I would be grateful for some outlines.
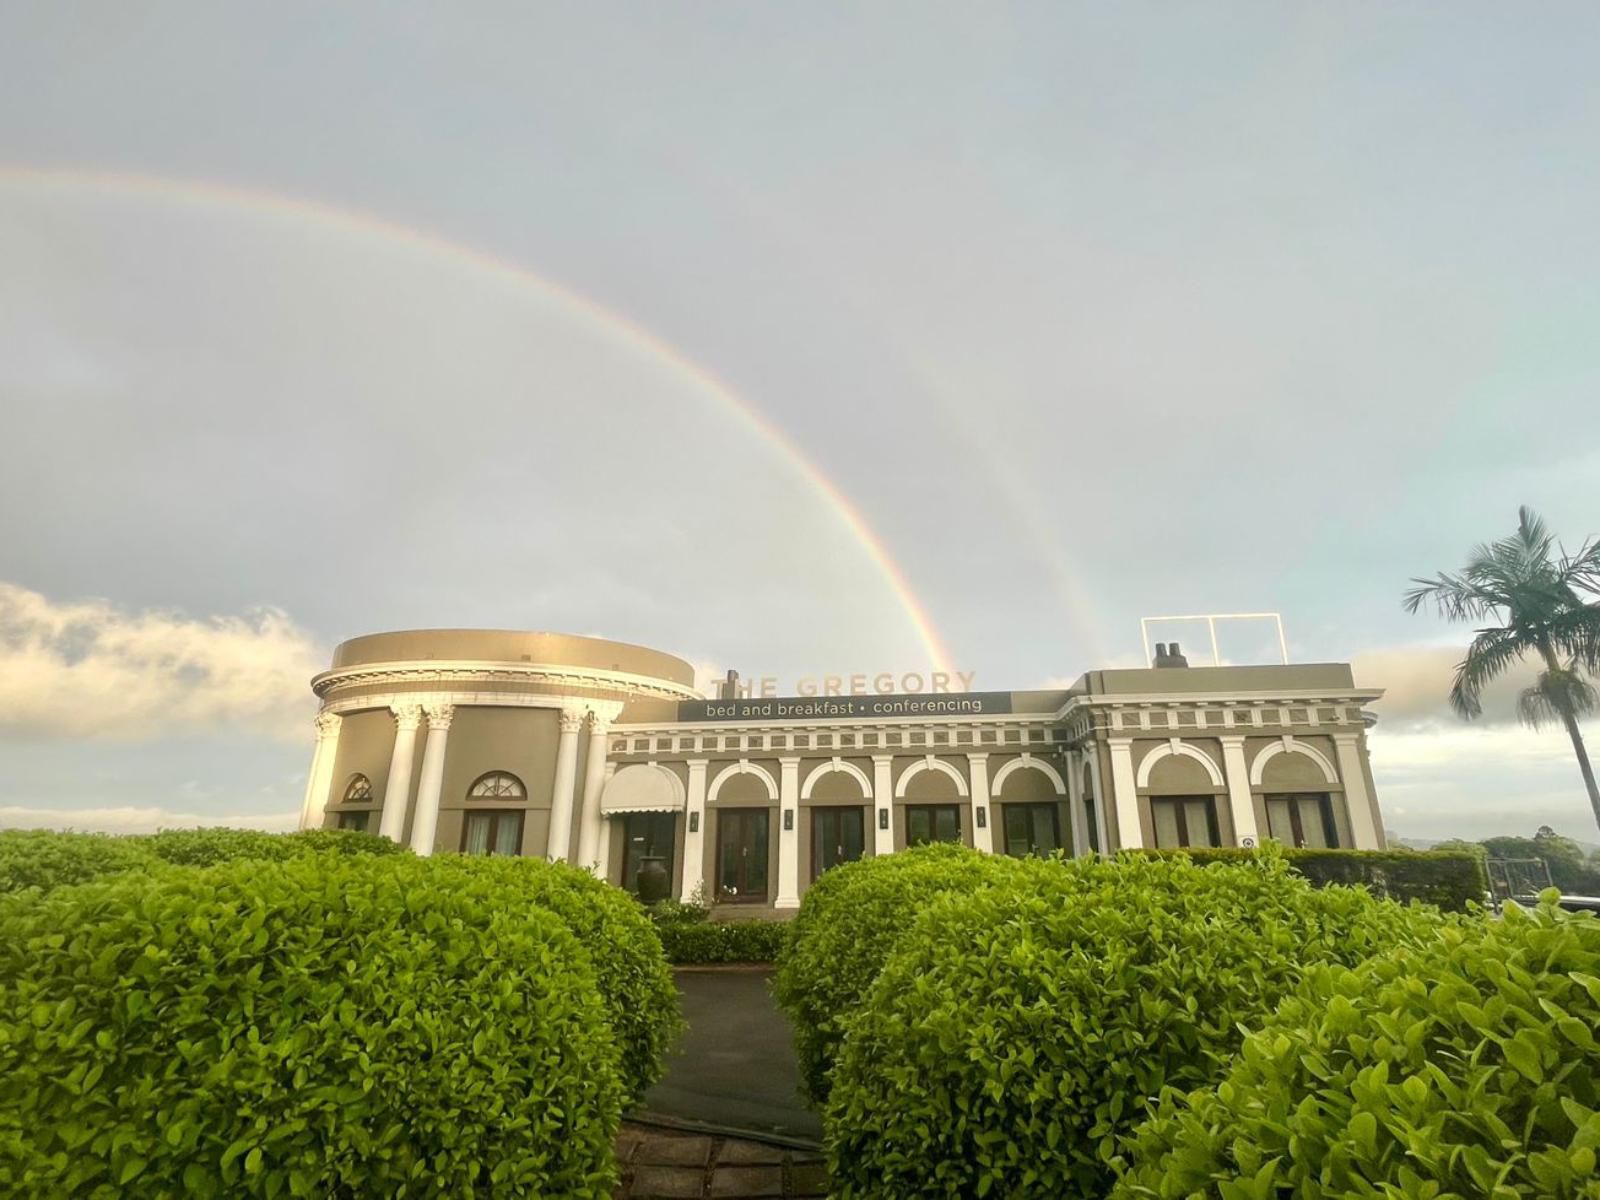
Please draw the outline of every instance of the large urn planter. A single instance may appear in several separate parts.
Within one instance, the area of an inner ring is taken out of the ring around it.
[[[642,859],[637,878],[637,895],[644,904],[653,904],[666,899],[670,892],[670,880],[662,857],[647,856]]]

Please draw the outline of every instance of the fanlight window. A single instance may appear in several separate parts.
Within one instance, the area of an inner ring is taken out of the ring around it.
[[[492,772],[481,777],[473,785],[469,792],[470,798],[488,798],[512,800],[525,798],[526,793],[521,781],[511,774],[502,772]]]
[[[345,791],[343,798],[343,803],[370,803],[373,798],[372,788],[369,778],[362,774],[357,774],[352,777]]]

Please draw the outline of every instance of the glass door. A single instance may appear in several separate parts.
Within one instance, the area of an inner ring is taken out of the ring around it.
[[[1264,798],[1267,812],[1270,836],[1287,846],[1299,848],[1335,848],[1339,845],[1330,796],[1325,793],[1269,795]]]
[[[864,855],[864,809],[857,807],[818,806],[811,809],[813,834],[812,857],[812,876],[813,880],[825,870],[841,863],[856,861]]]
[[[718,811],[718,848],[717,889],[718,899],[723,901],[750,902],[765,901],[768,889],[769,809],[728,809]]]
[[[907,846],[914,846],[936,841],[961,842],[960,805],[910,805],[906,809]]]
[[[1052,803],[1019,804],[1009,803],[1004,805],[1005,839],[1006,853],[1014,857],[1048,856],[1060,847],[1058,808]]]
[[[628,813],[625,819],[625,832],[623,878],[624,888],[637,894],[639,870],[646,859],[659,859],[670,881],[674,876],[674,857],[676,834],[676,816],[672,813]]]

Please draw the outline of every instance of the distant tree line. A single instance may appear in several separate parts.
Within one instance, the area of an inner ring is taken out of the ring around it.
[[[1552,883],[1567,894],[1600,895],[1600,850],[1588,852],[1574,840],[1557,834],[1549,825],[1540,826],[1532,838],[1508,836],[1489,838],[1477,843],[1455,838],[1432,847],[1438,850],[1466,850],[1483,853],[1489,859],[1512,860],[1541,860],[1548,866]]]

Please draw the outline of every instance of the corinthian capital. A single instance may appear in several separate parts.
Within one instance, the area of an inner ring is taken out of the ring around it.
[[[425,710],[430,730],[448,730],[452,721],[455,710],[455,705],[448,703],[438,703],[425,706]]]
[[[575,733],[579,732],[588,713],[587,708],[582,706],[563,706],[560,712],[559,721],[561,733]]]
[[[390,706],[396,721],[397,732],[416,731],[420,726],[423,716],[422,706],[415,704],[396,705]]]
[[[327,712],[320,712],[314,720],[317,736],[321,739],[331,738],[338,733],[342,720],[338,714]]]
[[[604,737],[609,731],[610,725],[619,716],[623,706],[620,702],[596,701],[588,706],[591,736]]]

